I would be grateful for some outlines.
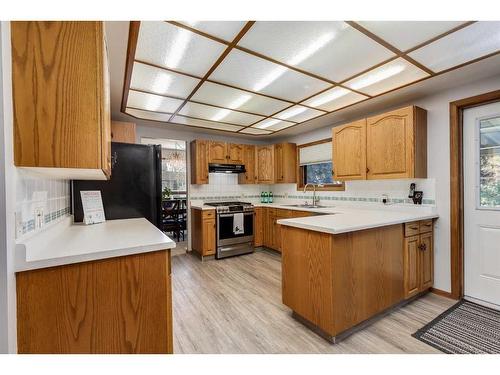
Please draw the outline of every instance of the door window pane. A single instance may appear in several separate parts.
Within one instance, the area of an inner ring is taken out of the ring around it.
[[[500,208],[500,117],[494,117],[496,118],[480,120],[480,171],[479,175],[480,183],[480,206],[484,208]]]

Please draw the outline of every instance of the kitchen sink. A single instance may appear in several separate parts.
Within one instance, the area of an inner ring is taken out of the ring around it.
[[[306,208],[312,208],[310,209],[319,208],[330,208],[331,206],[316,205],[302,204],[294,204],[290,205],[285,205],[283,206],[289,207]]]

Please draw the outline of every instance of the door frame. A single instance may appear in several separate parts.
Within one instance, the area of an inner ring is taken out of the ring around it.
[[[461,299],[464,295],[464,232],[463,228],[464,218],[464,201],[463,197],[464,193],[463,156],[463,110],[478,106],[500,101],[500,90],[494,91],[450,102],[450,230],[451,280],[451,297],[455,299]]]

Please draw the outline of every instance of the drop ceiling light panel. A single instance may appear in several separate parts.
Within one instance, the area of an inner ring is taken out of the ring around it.
[[[245,25],[247,23],[244,21],[181,21],[180,23],[184,24],[190,27],[219,38],[224,40],[230,42],[235,38]]]
[[[255,94],[221,85],[209,82],[205,82],[197,91],[192,98],[192,100],[223,107],[233,109],[260,114],[268,116],[290,106],[290,103]]]
[[[179,115],[183,115],[200,118],[208,120],[247,126],[263,119],[264,117],[234,111],[227,109],[223,109],[207,105],[189,102],[179,111]]]
[[[444,70],[500,50],[500,22],[496,21],[482,21],[473,24],[446,36],[409,54],[409,56],[436,72]]]
[[[398,58],[351,80],[345,83],[345,86],[362,92],[374,96],[416,81],[429,76],[430,75],[402,58]]]
[[[448,31],[464,23],[463,21],[362,21],[358,23],[371,32],[395,47],[401,51],[405,51]]]
[[[224,60],[210,76],[210,80],[221,82],[245,89],[262,93],[279,98],[292,101],[299,101],[329,86],[328,83],[292,70],[264,59],[259,58],[241,51],[233,49]]]
[[[349,90],[341,87],[334,87],[305,101],[304,104],[313,107],[322,109],[328,111],[333,111],[361,101],[367,99],[368,97]]]
[[[176,111],[183,101],[179,99],[169,98],[164,97],[157,95],[144,93],[130,90],[128,96],[127,107],[132,107],[138,109],[142,109],[152,111],[165,112],[172,113]]]
[[[258,129],[250,127],[249,127],[240,131],[240,133],[256,135],[267,135],[272,133],[272,131],[268,131],[263,129]]]
[[[127,113],[135,117],[147,120],[150,120],[164,122],[168,122],[168,121],[171,116],[171,114],[167,114],[154,112],[150,112],[131,108],[126,108],[126,113]]]
[[[252,126],[254,128],[261,129],[269,131],[277,131],[295,125],[294,123],[286,121],[275,119],[270,118],[262,121]]]
[[[194,119],[178,115],[173,118],[171,122],[178,124],[182,124],[187,125],[212,129],[217,130],[222,130],[236,132],[244,127],[238,126],[226,124],[210,121]]]
[[[140,24],[139,34],[137,43],[135,59],[140,60],[198,76],[203,76],[210,68],[225,49],[226,45],[184,29],[165,22],[157,21],[159,22],[142,21]]]
[[[136,89],[167,95],[185,98],[189,95],[198,83],[200,81],[188,76],[171,72],[154,67],[149,66],[141,63],[135,62],[133,67],[130,85],[132,89]]]
[[[280,119],[285,120],[297,122],[302,122],[324,114],[324,112],[309,108],[299,105],[295,105],[273,116]]]
[[[344,80],[393,56],[392,52],[344,22],[340,21],[334,22],[289,21],[281,22],[263,21],[255,23],[238,44],[244,47],[285,63],[334,81]]]

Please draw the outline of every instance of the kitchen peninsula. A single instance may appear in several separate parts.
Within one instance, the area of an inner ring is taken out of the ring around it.
[[[335,342],[362,327],[373,318],[412,299],[428,290],[433,285],[433,220],[438,216],[432,213],[400,211],[350,210],[340,210],[336,213],[327,215],[277,220],[281,227],[282,275],[282,302],[292,309],[294,317],[330,341]]]

